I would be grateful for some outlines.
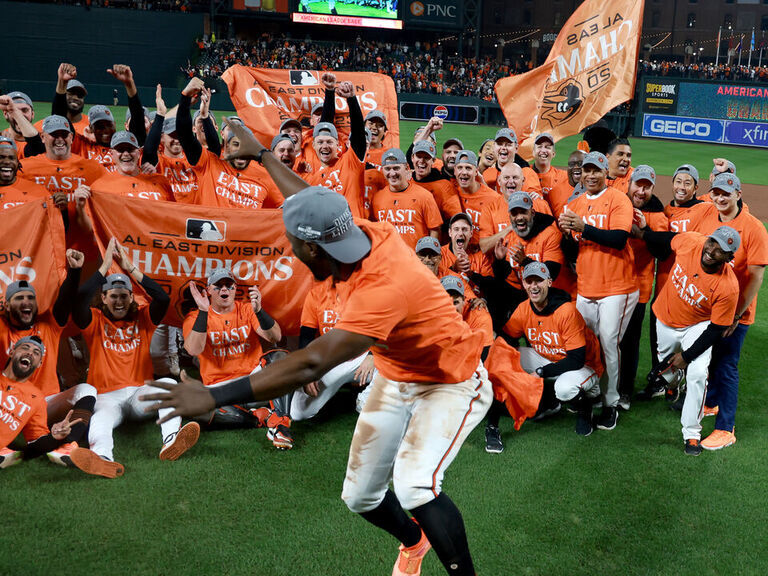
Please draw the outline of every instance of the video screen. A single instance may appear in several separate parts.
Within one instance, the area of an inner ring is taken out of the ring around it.
[[[323,1],[303,0],[298,0],[296,9],[298,13],[374,18],[397,19],[397,7],[399,0],[327,0]]]

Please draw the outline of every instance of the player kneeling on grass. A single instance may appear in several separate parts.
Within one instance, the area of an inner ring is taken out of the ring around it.
[[[140,394],[152,392],[154,388],[143,383],[153,379],[153,369],[150,353],[151,336],[157,325],[161,323],[171,301],[161,287],[138,269],[116,239],[112,238],[107,246],[101,267],[79,289],[77,302],[73,312],[74,323],[81,329],[90,353],[88,380],[98,391],[94,412],[90,422],[89,439],[91,448],[99,457],[92,462],[94,469],[100,469],[113,459],[113,431],[125,418],[142,419],[147,417],[144,409],[149,404],[139,400]],[[181,428],[181,418],[174,418],[161,425],[163,445],[159,455],[161,460],[175,460],[197,442],[200,426],[192,421]],[[130,278],[125,273],[106,275],[113,260],[144,289],[152,303],[139,305],[135,302]],[[97,306],[91,308],[90,303],[95,293],[100,291],[100,300]],[[167,383],[174,383],[173,379],[161,379]]]
[[[524,337],[529,346],[519,348],[521,367],[528,373],[535,374],[544,379],[545,391],[541,400],[546,402],[548,395],[545,390],[554,383],[554,394],[559,410],[559,402],[571,402],[577,413],[576,433],[587,437],[593,432],[592,413],[593,402],[600,394],[599,379],[603,369],[600,359],[600,348],[596,336],[586,325],[584,320],[567,293],[561,290],[552,288],[552,279],[547,266],[539,262],[531,262],[523,268],[522,283],[529,299],[518,306],[504,328],[504,332],[514,339]],[[498,426],[498,420],[491,422],[491,411],[488,426]]]
[[[78,418],[72,421],[73,411],[69,412],[63,420],[52,425],[50,431],[47,424],[47,411],[44,396],[29,380],[40,366],[45,355],[45,346],[37,336],[25,336],[16,342],[6,367],[0,375],[0,448],[0,468],[6,468],[18,463],[24,458],[30,459],[52,451],[62,444],[77,441],[85,431],[86,425]],[[88,449],[76,448],[70,454],[72,465],[86,472],[113,478],[123,474],[123,468],[119,463],[109,462],[99,467],[91,466],[92,462],[100,459]],[[20,433],[27,443],[18,451],[8,447]]]
[[[230,268],[217,268],[209,275],[206,290],[200,291],[194,283],[190,285],[190,291],[198,308],[186,315],[183,328],[184,346],[189,354],[199,358],[201,379],[206,386],[217,387],[222,386],[233,380],[261,370],[262,349],[261,338],[272,344],[278,343],[282,336],[280,327],[262,306],[261,293],[255,285],[248,289],[249,302],[236,301],[237,285]],[[290,397],[284,396],[271,400],[269,409],[263,408],[252,410],[238,404],[223,406],[218,409],[195,416],[210,429],[253,427],[267,426],[267,438],[280,450],[293,448],[293,440],[290,429],[291,422],[288,416]]]
[[[231,127],[244,137],[239,154],[260,159],[287,200],[282,214],[294,253],[320,281],[330,278],[348,289],[342,296],[340,317],[334,328],[299,350],[255,373],[218,388],[206,388],[199,382],[184,381],[176,387],[158,384],[170,393],[149,395],[146,400],[161,400],[157,407],[174,410],[164,418],[199,413],[240,400],[270,399],[318,379],[330,369],[371,349],[379,374],[358,420],[352,443],[342,497],[350,509],[403,543],[392,575],[419,574],[423,557],[432,546],[449,575],[475,575],[461,513],[441,489],[443,475],[471,431],[482,419],[491,401],[492,388],[480,358],[483,338],[463,323],[438,280],[423,266],[389,223],[354,219],[344,196],[325,188],[309,187],[252,137],[236,126]],[[412,521],[404,510],[410,510],[418,524]]]

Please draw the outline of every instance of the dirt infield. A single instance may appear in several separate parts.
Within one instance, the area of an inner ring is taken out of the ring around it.
[[[751,184],[743,184],[743,188],[742,193],[744,201],[748,204],[750,212],[756,217],[765,222],[768,221],[768,186]],[[655,190],[656,194],[666,206],[672,198],[672,176],[658,175]],[[701,180],[698,193],[703,194],[709,190],[709,184],[708,180]]]

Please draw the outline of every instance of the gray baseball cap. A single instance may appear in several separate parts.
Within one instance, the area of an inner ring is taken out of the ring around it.
[[[385,127],[388,127],[387,119],[385,114],[381,111],[377,109],[374,109],[366,115],[364,120],[367,121],[375,119],[379,119],[384,123]]]
[[[334,124],[327,122],[320,122],[315,125],[313,132],[313,138],[317,138],[322,132],[327,132],[334,138],[338,140],[338,132]]]
[[[235,279],[230,269],[228,268],[217,268],[212,271],[208,277],[207,281],[208,285],[212,285],[224,279],[229,279],[235,282]]]
[[[457,154],[455,160],[456,165],[463,163],[470,164],[477,167],[478,161],[476,154],[472,151],[468,150],[460,150]]]
[[[415,154],[419,152],[423,152],[427,153],[433,160],[436,156],[436,148],[434,143],[430,140],[420,140],[414,144],[412,154]]]
[[[320,114],[322,113],[323,105],[324,107],[324,102],[322,101],[313,105],[311,109],[311,115]]]
[[[216,123],[216,119],[214,114],[210,111],[208,113],[209,118],[213,123],[215,128]],[[199,109],[194,113],[193,118],[193,125],[200,115],[200,111]]]
[[[279,134],[280,133],[284,132],[285,128],[289,126],[294,125],[301,129],[303,128],[300,121],[294,118],[288,118],[280,124],[279,130]]]
[[[72,79],[67,82],[66,89],[67,92],[74,91],[82,91],[84,96],[87,96],[88,93],[83,83],[76,79]]]
[[[35,108],[31,99],[27,94],[20,91],[14,91],[7,94],[8,97],[12,100],[20,100],[24,102],[32,108]]]
[[[136,137],[133,133],[126,131],[119,131],[112,135],[110,144],[110,148],[114,149],[121,144],[128,144],[136,148],[140,148],[138,141]]]
[[[464,285],[461,279],[456,276],[451,275],[447,275],[440,279],[440,282],[447,292],[457,292],[463,297],[465,293]]]
[[[506,139],[516,144],[518,141],[517,137],[515,133],[512,129],[508,128],[502,128],[497,131],[495,136],[494,141],[498,141],[500,139]]]
[[[298,239],[319,245],[333,258],[343,263],[357,262],[371,250],[371,241],[355,223],[346,199],[340,193],[318,186],[311,186],[288,198],[283,207],[283,220],[287,231]]]
[[[8,301],[16,294],[23,291],[27,291],[31,292],[36,295],[36,292],[34,288],[28,281],[24,280],[19,280],[21,281],[16,281],[9,284],[6,290],[5,296],[5,300]]]
[[[18,347],[24,344],[30,344],[38,348],[43,356],[45,353],[45,346],[39,336],[33,335],[25,336],[21,338],[15,342],[13,348],[14,350]]]
[[[510,195],[508,202],[508,206],[509,212],[516,208],[531,210],[533,207],[533,201],[530,195],[526,192],[520,191],[516,191]]]
[[[551,133],[545,132],[543,132],[536,136],[535,141],[534,139],[534,144],[538,144],[539,142],[543,140],[547,140],[554,145],[555,144],[555,140]]]
[[[732,162],[728,160],[726,160],[726,168],[723,172],[723,173],[727,172],[734,173],[735,175],[736,169],[735,164]],[[712,174],[712,175],[716,175],[719,173],[716,167],[713,167]]]
[[[718,189],[733,194],[739,191],[741,187],[741,184],[739,180],[734,174],[726,172],[717,174],[714,179],[711,186],[711,189]]]
[[[636,182],[641,180],[645,180],[650,181],[654,186],[656,182],[656,172],[651,166],[642,164],[636,167],[633,171],[631,177],[631,181]]]
[[[129,122],[132,116],[130,108],[129,107],[126,111],[125,116],[125,123]],[[146,106],[142,106],[144,116],[149,119],[151,114],[149,110]]]
[[[119,273],[107,275],[105,283],[102,286],[102,293],[112,289],[125,289],[132,292],[132,284],[129,277],[125,274]]]
[[[391,148],[384,152],[383,156],[382,154],[381,166],[400,164],[407,164],[407,160],[405,154],[398,148]]]
[[[740,236],[736,230],[728,226],[721,226],[708,236],[716,241],[723,251],[733,253],[737,251],[740,245]]]
[[[589,165],[595,166],[602,170],[607,171],[609,167],[608,166],[608,161],[605,155],[601,152],[589,152],[584,158],[582,163],[582,167]]]
[[[164,134],[171,134],[176,132],[176,117],[172,117],[170,118],[165,118],[163,122],[163,126],[162,130]]]
[[[449,221],[449,227],[453,225],[457,220],[464,220],[473,228],[473,222],[471,217],[467,213],[463,212],[458,212],[451,217]]]
[[[541,262],[535,261],[531,262],[524,267],[522,274],[522,278],[525,279],[531,277],[538,277],[544,279],[550,279],[551,275],[546,265]]]
[[[275,136],[272,140],[270,150],[274,150],[279,143],[283,141],[289,141],[293,147],[294,143],[293,139],[287,134],[282,134],[282,133]]]
[[[699,178],[699,174],[697,170],[693,165],[689,164],[683,164],[676,169],[673,175],[673,178],[677,176],[678,174],[683,173],[691,175],[694,180],[696,184],[698,184]]]
[[[64,131],[71,132],[71,126],[69,122],[65,117],[58,115],[52,115],[47,117],[43,120],[42,127],[43,132],[50,134],[59,131]]]
[[[17,146],[15,140],[8,138],[4,136],[0,136],[0,146],[7,146],[16,150]]]
[[[88,117],[90,125],[93,126],[97,122],[103,120],[109,121],[113,123],[115,122],[114,117],[112,113],[109,108],[103,105],[94,105],[89,109],[88,113]]]
[[[443,149],[451,145],[458,145],[459,148],[463,150],[464,146],[461,140],[457,138],[448,138],[443,144]]]
[[[231,116],[227,116],[223,117],[222,122],[220,127],[220,131],[223,131],[226,127],[225,120],[230,123],[237,123],[243,126],[246,126],[242,120],[239,116],[233,115]]]
[[[429,250],[437,254],[441,254],[441,248],[439,243],[437,239],[431,236],[425,236],[419,239],[415,247],[415,251],[417,254],[423,250]]]

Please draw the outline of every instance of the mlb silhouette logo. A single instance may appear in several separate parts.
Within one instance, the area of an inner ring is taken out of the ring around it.
[[[224,242],[226,235],[226,221],[221,221],[198,219],[186,219],[186,238],[196,240],[219,242]]]
[[[305,70],[291,70],[289,74],[290,84],[294,86],[314,86],[320,84],[318,79],[312,72]]]

